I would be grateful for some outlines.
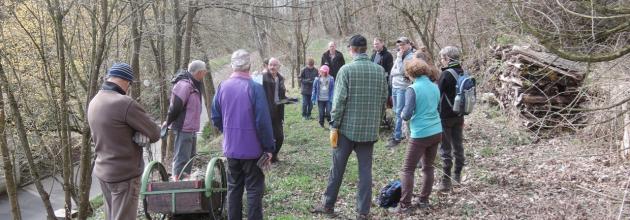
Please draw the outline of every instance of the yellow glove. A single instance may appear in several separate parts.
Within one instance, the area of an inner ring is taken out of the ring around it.
[[[337,147],[338,135],[338,129],[332,128],[330,130],[330,141],[332,148],[336,148]]]

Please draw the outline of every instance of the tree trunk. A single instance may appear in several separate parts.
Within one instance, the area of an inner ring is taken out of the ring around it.
[[[261,58],[266,58],[267,56],[265,42],[266,44],[265,36],[265,32],[261,30],[259,26],[256,17],[252,14],[254,13],[254,9],[252,9],[251,22],[253,32],[256,43],[257,49],[259,53]]]
[[[627,102],[622,105],[622,110],[626,112],[624,118],[623,124],[624,126],[623,131],[623,135],[622,154],[625,159],[626,159],[630,158],[630,112],[628,112],[630,108],[630,104]]]
[[[173,26],[174,37],[173,46],[173,58],[174,68],[173,73],[178,73],[176,72],[180,69],[181,59],[181,52],[182,38],[181,29],[182,23],[180,19],[180,5],[179,0],[173,0]]]
[[[142,27],[144,14],[144,10],[141,6],[141,0],[132,0],[130,2],[132,14],[131,17],[132,24],[131,25],[131,33],[133,44],[131,66],[135,76],[134,84],[132,88],[131,93],[132,98],[139,102],[141,101],[140,99],[142,87],[140,68],[140,57],[142,37]]]
[[[66,12],[62,10],[60,0],[53,0],[51,5],[50,0],[47,0],[49,11],[53,21],[56,41],[56,48],[59,61],[59,68],[60,78],[59,91],[61,94],[60,113],[61,112],[60,124],[61,130],[60,137],[61,141],[60,143],[63,149],[62,159],[63,163],[63,186],[65,194],[65,216],[70,216],[72,205],[71,201],[73,188],[72,178],[71,155],[71,144],[69,143],[68,124],[68,94],[66,90],[66,80],[67,74],[65,52],[64,44],[65,40],[63,26],[63,22]],[[16,103],[15,109],[14,109],[16,117],[19,115]]]
[[[159,85],[160,99],[160,121],[163,122],[165,121],[169,103],[168,98],[168,86],[166,80],[165,81],[167,75],[166,71],[166,60],[165,39],[164,34],[157,34],[155,42],[151,39],[151,44],[155,58],[156,69],[158,70]],[[157,1],[153,4],[153,11],[155,16],[157,16],[155,26],[157,33],[164,33],[164,24],[166,24],[166,0],[161,0]],[[161,156],[160,161],[165,161],[165,159],[167,148],[167,141],[161,141],[161,149],[160,147]]]
[[[6,123],[4,108],[4,98],[0,97],[0,153],[2,154],[3,168],[6,187],[7,194],[10,201],[11,210],[11,214],[14,220],[18,220],[22,219],[19,205],[17,195],[17,184],[15,179],[13,162],[11,161],[11,157],[9,151],[6,140],[5,127],[5,121]],[[1,60],[0,61],[0,75],[4,76],[5,75]],[[0,83],[0,95],[2,92],[2,86]],[[0,31],[2,28],[0,26]]]
[[[298,8],[294,7],[292,11],[294,19],[294,23],[295,51],[294,68],[291,75],[291,84],[292,88],[295,88],[295,75],[300,73],[300,66],[304,63],[302,53],[303,36],[302,35],[302,22],[300,19],[300,12]],[[299,4],[298,0],[292,0],[294,6]]]
[[[107,34],[110,18],[108,12],[108,0],[100,0],[100,25],[98,25],[96,14],[97,10],[96,3],[93,7],[92,25],[93,45],[92,63],[90,69],[88,93],[85,104],[85,109],[87,110],[90,100],[93,98],[97,91],[98,85],[98,78],[104,58],[105,48],[107,41]],[[79,203],[78,218],[82,220],[86,219],[93,212],[89,202],[89,197],[92,181],[92,156],[90,139],[91,137],[90,129],[87,118],[87,114],[85,114],[84,120],[81,150],[80,173]],[[98,42],[96,37],[96,36],[98,36]]]
[[[332,34],[328,26],[325,18],[327,17],[324,14],[324,9],[323,11],[324,5],[326,3],[322,3],[322,4],[319,8],[318,6],[318,10],[321,20],[321,24],[327,36]]]
[[[184,45],[183,59],[182,64],[181,63],[183,69],[186,69],[189,62],[190,62],[191,52],[191,43],[192,37],[193,21],[197,11],[195,3],[193,0],[189,0],[188,3],[188,9],[186,20],[185,32]]]
[[[204,96],[206,110],[207,110],[206,114],[207,114],[209,121],[209,123],[212,123],[212,109],[213,99],[216,93],[216,91],[212,74],[212,72],[211,68],[209,64],[209,58],[206,53],[206,55],[204,55],[204,62],[206,62],[208,72],[204,78],[203,80],[204,92],[203,96]],[[211,134],[214,136],[220,134],[219,130],[217,129],[213,126],[208,126],[211,130]]]

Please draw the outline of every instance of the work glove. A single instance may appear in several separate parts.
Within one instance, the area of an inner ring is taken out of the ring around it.
[[[148,137],[139,132],[136,132],[133,137],[132,140],[137,144],[142,147],[146,147],[150,146],[150,141]]]
[[[332,148],[336,148],[337,147],[338,137],[338,129],[334,128],[331,128],[330,131],[330,141]]]

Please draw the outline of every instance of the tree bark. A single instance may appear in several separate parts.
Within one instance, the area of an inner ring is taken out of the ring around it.
[[[159,0],[154,3],[152,7],[155,16],[157,16],[155,26],[157,33],[155,42],[151,39],[151,45],[155,58],[156,69],[158,70],[159,86],[160,98],[160,121],[163,122],[165,121],[169,103],[168,98],[168,86],[166,80],[165,81],[167,75],[166,71],[166,60],[165,39],[164,34],[159,34],[164,32],[164,24],[166,24],[166,0]],[[160,161],[165,161],[166,154],[167,148],[167,141],[161,141],[161,156]]]
[[[71,201],[73,188],[72,178],[71,145],[69,142],[68,125],[68,94],[66,90],[66,83],[67,71],[64,45],[65,39],[63,27],[63,21],[66,13],[63,9],[59,0],[47,0],[49,13],[53,20],[54,26],[57,53],[59,61],[59,68],[60,78],[59,91],[61,94],[61,99],[60,108],[61,116],[60,120],[61,132],[60,137],[61,141],[60,143],[63,149],[62,162],[63,160],[63,186],[65,194],[65,216],[70,216],[72,205]],[[16,116],[19,115],[16,103],[14,111]]]
[[[191,43],[192,37],[193,21],[197,11],[196,7],[196,3],[192,0],[188,0],[188,9],[186,20],[185,32],[184,45],[183,59],[182,64],[181,63],[183,69],[186,69],[189,62],[190,62],[191,52]]]
[[[211,119],[212,117],[211,111],[212,107],[213,98],[216,93],[215,87],[213,79],[212,72],[211,68],[209,64],[209,57],[206,55],[204,55],[204,62],[206,63],[208,72],[204,78],[203,81],[204,87],[204,98],[206,102],[205,102],[208,118]],[[211,127],[214,129],[213,125]]]
[[[138,98],[140,98],[142,90],[141,76],[140,69],[140,57],[142,38],[142,27],[144,15],[144,10],[141,6],[142,0],[132,0],[130,2],[132,14],[131,17],[132,25],[131,29],[131,33],[133,45],[132,53],[131,66],[135,76],[134,79],[135,81],[131,91],[132,98],[139,102],[142,101]]]
[[[182,38],[181,29],[182,23],[180,19],[180,5],[179,0],[173,0],[173,12],[172,10],[173,16],[173,30],[174,34],[173,47],[173,60],[174,66],[173,73],[178,73],[176,72],[180,69],[181,59],[181,52]]]
[[[294,68],[291,75],[291,84],[292,88],[295,88],[295,75],[300,73],[300,66],[304,63],[303,58],[302,46],[303,42],[302,29],[302,22],[300,18],[300,10],[295,6],[292,10],[294,20],[295,54],[295,60],[294,58],[295,63],[293,64]],[[292,0],[293,5],[298,5],[300,1],[296,0]]]
[[[624,124],[623,133],[622,155],[625,159],[630,159],[630,112],[627,111],[630,109],[630,104],[627,102],[622,105],[622,110],[626,112],[624,117],[623,126]]]
[[[97,12],[97,5],[95,4],[92,11],[94,14],[92,17],[93,53],[91,58],[92,62],[90,68],[91,69],[89,77],[88,95],[85,101],[85,109],[87,110],[90,100],[93,98],[97,91],[98,85],[98,78],[104,58],[105,51],[105,47],[107,43],[107,34],[109,22],[110,22],[108,0],[100,0],[100,24],[97,20],[96,14]],[[92,212],[92,207],[90,206],[89,197],[92,181],[92,156],[90,139],[91,137],[90,129],[87,118],[87,114],[85,114],[83,128],[80,165],[80,174],[79,203],[78,218],[82,220],[86,219]]]
[[[6,140],[5,127],[6,122],[4,108],[4,98],[0,97],[0,153],[2,154],[3,168],[6,187],[11,209],[11,214],[14,220],[18,220],[22,219],[19,205],[17,195],[17,184],[15,179],[13,162],[11,160],[11,155],[10,155]],[[1,60],[0,61],[0,75],[4,76],[5,75]],[[0,93],[1,95],[3,86],[0,83]],[[0,31],[2,28],[0,26]]]

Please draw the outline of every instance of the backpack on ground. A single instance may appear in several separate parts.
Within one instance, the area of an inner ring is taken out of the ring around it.
[[[378,195],[377,201],[380,207],[386,208],[395,207],[397,206],[400,200],[401,196],[401,183],[399,180],[395,180],[389,183],[381,189]]]
[[[451,105],[453,112],[461,116],[470,114],[474,110],[474,106],[476,101],[476,81],[466,70],[461,74],[459,74],[453,69],[450,68],[446,70],[456,79],[456,95],[453,103],[450,103],[450,100],[447,99],[448,104]]]

